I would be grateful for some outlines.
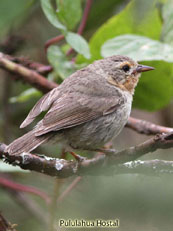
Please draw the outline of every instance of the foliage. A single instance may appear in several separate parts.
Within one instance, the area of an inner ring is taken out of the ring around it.
[[[157,40],[153,40],[147,37],[136,35],[122,35],[106,41],[101,48],[101,53],[103,57],[111,56],[116,52],[117,54],[126,55],[128,52],[128,56],[138,61],[149,61],[145,64],[155,67],[155,71],[146,73],[143,74],[136,90],[134,99],[133,106],[138,108],[145,109],[153,111],[163,107],[168,104],[173,95],[172,72],[173,52],[173,47],[167,44],[162,43]]]
[[[126,55],[128,52],[128,56],[134,59],[134,60],[141,61],[160,60],[168,62],[173,62],[173,47],[167,44],[159,42],[158,40],[153,40],[147,37],[137,35],[127,34],[126,35],[122,35],[106,41],[101,48],[101,55],[104,57],[112,56],[116,53],[122,55]]]
[[[41,95],[40,91],[39,91],[34,88],[30,88],[26,90],[22,92],[22,93],[15,97],[11,97],[10,100],[11,103],[21,102],[25,102],[29,100],[30,98],[35,97],[41,97]]]
[[[67,43],[75,49],[78,53],[84,56],[78,56],[77,63],[90,63],[97,59],[116,54],[120,54],[130,56],[138,61],[149,61],[147,65],[151,65],[155,60],[154,64],[156,68],[155,72],[149,73],[145,79],[143,77],[136,91],[135,98],[133,106],[136,107],[147,110],[157,110],[168,104],[172,96],[173,89],[172,84],[172,65],[167,63],[172,63],[173,61],[171,42],[168,44],[159,42],[161,32],[162,34],[162,40],[167,34],[167,24],[162,24],[160,13],[155,1],[146,2],[139,0],[132,0],[122,11],[111,18],[99,28],[91,38],[89,43],[91,52],[91,59],[90,57],[89,50],[86,41],[74,33],[66,31],[70,24],[70,20],[64,20],[66,13],[61,10],[57,10],[57,17],[60,21],[61,25],[66,26],[65,33],[60,26],[59,28],[65,35]],[[172,21],[169,20],[171,13],[167,13],[170,8],[171,1],[170,1],[163,6],[163,17],[165,21]],[[52,11],[46,14],[49,20],[50,16],[56,14]],[[79,3],[76,12],[76,17],[79,18]],[[56,70],[63,79],[66,76],[59,73],[61,71],[56,68]],[[50,58],[51,54],[56,52],[52,48],[48,55]],[[169,26],[169,34],[173,27]],[[67,59],[64,64],[66,64],[61,66],[67,66]],[[46,0],[42,0],[42,2],[50,2]],[[163,73],[169,73],[166,77]],[[170,35],[166,40],[168,43]],[[50,22],[54,25],[53,21]],[[161,3],[158,0],[157,3]],[[71,10],[73,14],[73,9],[71,9]],[[61,16],[58,15],[61,12]],[[147,94],[145,93],[147,88]],[[53,63],[52,59],[51,63]]]
[[[48,49],[48,56],[47,56],[49,61],[54,68],[54,70],[58,75],[59,76],[63,79],[64,79],[73,73],[75,69],[73,64],[69,62],[65,55],[60,49],[58,46],[50,46]]]
[[[51,0],[41,0],[42,6],[42,8],[46,16],[50,22],[50,23],[56,27],[61,30],[65,37],[67,42],[71,45],[72,48],[80,54],[87,58],[90,58],[90,54],[88,44],[83,37],[78,34],[73,33],[67,30],[67,28],[71,28],[72,27],[77,23],[80,18],[81,13],[79,1],[74,0],[72,3],[76,5],[68,4],[69,1],[64,1],[60,4],[59,4],[60,8],[56,8],[58,9],[56,11],[51,4]],[[58,5],[61,1],[56,1],[58,7]],[[70,11],[70,14],[67,20],[67,16]],[[68,19],[72,18],[72,23],[71,25],[71,20]],[[68,9],[66,9],[67,4],[68,5]],[[74,18],[77,20],[73,20]],[[67,25],[63,25],[63,23],[65,24]]]
[[[172,45],[173,45],[173,35],[172,31],[173,25],[173,12],[172,10],[173,6],[173,2],[172,0],[168,0],[166,4],[165,3],[162,9],[162,16],[164,21],[163,21],[162,38],[163,41]]]
[[[120,54],[129,56],[141,62],[146,61],[149,66],[153,64],[156,70],[150,73],[144,74],[136,90],[133,106],[139,108],[151,111],[157,110],[166,106],[170,101],[173,95],[172,72],[173,53],[172,40],[173,29],[172,18],[172,0],[167,1],[155,0],[149,1],[137,0],[133,0],[127,5],[121,3],[121,9],[119,13],[114,15],[99,27],[96,32],[92,35],[88,44],[84,37],[74,32],[75,28],[82,19],[82,1],[78,0],[71,1],[67,0],[41,0],[41,6],[45,15],[51,24],[55,27],[65,36],[66,44],[74,49],[79,54],[76,61],[83,66],[94,61],[94,60],[116,54]],[[64,49],[64,45],[60,47],[56,46],[50,47],[48,50],[48,60],[54,68],[53,76],[60,82],[58,78],[63,80],[76,70],[77,66],[72,64]],[[116,0],[115,7],[119,6],[120,2]],[[33,96],[35,95],[29,93],[28,98]],[[21,98],[21,97],[17,97],[19,103]],[[24,95],[26,100],[26,91],[22,96]],[[102,4],[100,5],[101,9],[103,9]],[[98,11],[99,13],[99,7],[97,4]],[[93,19],[95,18],[91,15]]]
[[[74,29],[74,27],[78,24],[80,20],[82,15],[81,0],[72,0],[74,1],[69,0],[63,1],[59,0],[55,0],[57,1],[57,7],[58,5],[57,11],[57,15],[60,20],[61,21],[65,24],[68,29],[70,30]]]

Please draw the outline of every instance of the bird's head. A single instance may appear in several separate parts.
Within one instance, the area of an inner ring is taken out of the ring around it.
[[[101,60],[101,66],[103,71],[106,72],[106,76],[107,80],[110,84],[114,85],[124,90],[129,91],[132,95],[134,92],[134,90],[137,84],[142,72],[153,70],[155,69],[152,67],[139,64],[130,58],[126,56],[115,55]]]

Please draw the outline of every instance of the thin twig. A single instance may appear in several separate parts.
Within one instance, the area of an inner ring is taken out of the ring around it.
[[[43,199],[46,203],[49,203],[50,202],[50,198],[49,197],[45,192],[41,191],[34,187],[28,186],[27,186],[14,182],[11,180],[4,177],[0,177],[0,185],[6,188],[9,188],[13,190],[18,191],[29,193],[36,195]]]
[[[0,67],[13,73],[18,74],[19,77],[22,77],[22,81],[23,80],[28,83],[34,87],[35,87],[45,93],[49,91],[55,87],[57,86],[57,84],[53,82],[49,81],[41,75],[34,71],[13,62],[7,59],[3,53],[0,53]]]
[[[91,7],[93,0],[87,0],[86,3],[85,9],[84,10],[83,17],[80,24],[77,32],[78,34],[82,34],[86,25],[86,24],[88,17]]]
[[[14,62],[18,64],[20,64],[25,67],[35,71],[41,74],[46,74],[52,71],[54,69],[49,65],[44,65],[44,64],[32,61],[29,59],[25,57],[21,56],[22,57],[17,57],[9,55],[6,55],[5,53],[5,57],[9,60]]]
[[[86,25],[86,24],[90,10],[92,3],[93,0],[87,0],[86,3],[86,4],[83,15],[81,22],[78,29],[77,34],[80,34],[80,36],[83,32]],[[67,52],[66,54],[67,56],[71,54],[73,52],[73,48],[70,48]]]
[[[153,123],[146,121],[138,119],[131,117],[130,116],[126,125],[126,127],[130,128],[138,132],[139,133],[149,135],[155,135],[159,133],[166,133],[173,132],[173,128],[166,127],[157,125]]]
[[[48,40],[45,44],[45,51],[47,51],[48,47],[61,41],[64,39],[64,35],[59,35],[55,37]]]
[[[59,179],[55,179],[54,188],[52,198],[50,205],[50,212],[49,216],[50,214],[49,225],[49,231],[54,231],[55,229],[56,212],[57,206],[57,198],[58,198],[61,185],[62,181],[61,183]]]
[[[24,45],[25,41],[24,37],[22,37],[18,35],[10,34],[12,35],[8,35],[5,39],[4,41],[0,42],[0,50],[5,53],[9,54],[13,54],[17,52],[15,51],[19,51],[22,46]]]
[[[82,178],[83,177],[80,176],[76,177],[73,181],[62,194],[61,193],[57,200],[58,204],[60,203],[58,202],[62,202],[67,195],[69,195],[69,194],[76,186],[81,180]]]
[[[82,34],[86,24],[89,13],[92,3],[93,0],[87,0],[85,9],[84,10],[83,18],[82,19],[77,32],[78,34]],[[45,44],[45,51],[47,51],[48,47],[61,41],[66,37],[63,35],[59,35],[55,37],[48,40]],[[67,55],[70,55],[73,50],[71,47],[68,52],[67,50]]]
[[[15,227],[17,226],[15,225],[13,225],[7,221],[1,213],[0,214],[0,231],[16,231]]]

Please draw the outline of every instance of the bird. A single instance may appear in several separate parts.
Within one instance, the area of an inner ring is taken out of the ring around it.
[[[40,98],[21,125],[20,128],[24,128],[34,121],[37,116],[43,112],[47,112],[44,116],[36,125],[32,130],[15,140],[5,148],[7,153],[14,155],[18,155],[25,152],[30,152],[37,148],[39,145],[51,142],[54,143],[61,143],[65,150],[84,150],[93,151],[102,147],[118,135],[126,124],[129,116],[130,116],[134,92],[142,72],[153,70],[155,69],[149,66],[143,65],[126,56],[118,55],[113,55],[113,56],[98,60],[75,72],[67,78],[58,86]]]

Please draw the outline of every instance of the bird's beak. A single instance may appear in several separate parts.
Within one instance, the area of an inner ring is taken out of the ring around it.
[[[138,65],[137,68],[132,72],[134,73],[132,74],[139,73],[147,71],[154,70],[155,68],[149,66],[143,65]]]

